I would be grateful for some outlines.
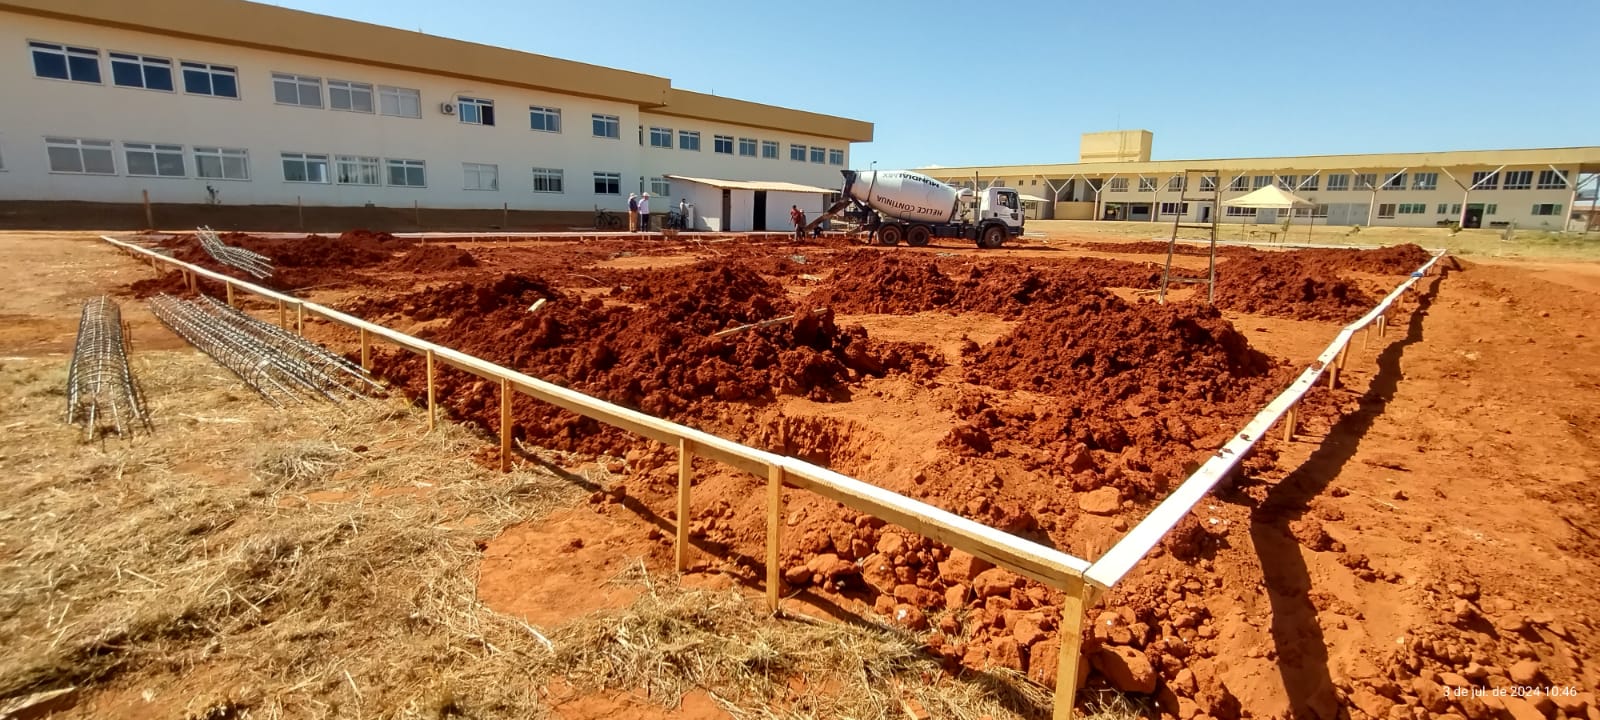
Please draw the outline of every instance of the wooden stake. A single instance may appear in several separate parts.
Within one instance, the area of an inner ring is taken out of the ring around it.
[[[414,200],[414,209],[415,223],[418,229],[421,230],[422,226],[420,219],[420,200]]]
[[[502,226],[501,225],[502,230],[507,229],[508,227],[508,202],[503,203]]]
[[[435,396],[435,364],[433,351],[430,349],[425,351],[426,363],[427,407],[427,414],[428,430],[433,430],[435,426],[436,411]]]
[[[768,530],[766,554],[766,598],[769,611],[777,613],[779,605],[781,572],[779,568],[782,527],[782,511],[783,505],[782,488],[785,472],[781,466],[771,465],[768,469]]]
[[[276,300],[280,328],[286,329],[288,328],[285,305],[281,299]]]
[[[1079,671],[1083,624],[1085,617],[1086,604],[1084,596],[1088,589],[1081,584],[1076,590],[1068,591],[1063,597],[1062,618],[1057,635],[1059,642],[1057,675],[1052,718],[1056,720],[1071,720],[1075,713],[1075,698]]]
[[[147,228],[154,230],[155,226],[153,219],[153,213],[148,190],[142,190],[143,202],[143,207],[145,215]]]
[[[297,196],[297,210],[298,226],[301,231],[305,231],[305,226],[303,212],[303,202],[301,196]]]
[[[1327,368],[1326,368],[1329,380],[1329,390],[1336,389],[1338,382],[1339,368],[1337,364],[1334,364]]]
[[[1291,406],[1287,411],[1284,417],[1284,442],[1293,442],[1297,419],[1297,412],[1295,407]]]
[[[227,304],[231,307],[235,307],[235,296],[233,283],[231,281],[226,283],[226,296]]]
[[[502,472],[509,472],[511,467],[512,431],[512,392],[509,379],[502,378],[500,382],[501,414],[500,423],[500,468]]]
[[[679,438],[679,471],[677,505],[676,550],[676,567],[679,572],[686,572],[690,564],[690,550],[688,542],[688,535],[691,501],[693,447],[691,442],[684,438]]]
[[[370,347],[367,328],[360,328],[361,362],[361,368],[370,374],[371,368]]]
[[[303,336],[304,334],[304,318],[303,303],[296,303],[296,334]]]

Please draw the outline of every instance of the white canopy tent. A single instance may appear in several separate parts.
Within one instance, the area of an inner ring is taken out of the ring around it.
[[[1315,203],[1274,185],[1267,185],[1239,197],[1223,201],[1223,206],[1262,209],[1287,210],[1291,212],[1290,219],[1294,209],[1315,207]],[[1314,215],[1310,220],[1314,226]]]

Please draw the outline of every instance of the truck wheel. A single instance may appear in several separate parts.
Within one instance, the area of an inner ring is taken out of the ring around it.
[[[924,225],[913,225],[907,230],[906,237],[906,241],[908,245],[916,247],[923,247],[928,245],[932,236],[932,232],[930,228]]]
[[[895,246],[899,244],[905,235],[904,227],[896,224],[890,224],[882,227],[879,232],[878,237],[879,244],[885,246]]]
[[[978,240],[978,246],[987,249],[996,249],[1001,247],[1007,236],[1006,228],[999,224],[992,224],[982,230]]]

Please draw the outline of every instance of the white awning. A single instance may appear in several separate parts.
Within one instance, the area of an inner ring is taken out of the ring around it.
[[[826,194],[839,192],[838,189],[823,188],[779,181],[747,181],[700,178],[670,174],[665,177],[671,180],[679,180],[701,184],[722,189],[736,189],[760,191],[806,193]]]
[[[1027,202],[1046,203],[1051,201],[1045,198],[1026,194],[1019,194],[1020,199]]]
[[[1265,209],[1281,209],[1301,207],[1311,207],[1315,204],[1290,192],[1283,190],[1275,185],[1268,185],[1247,194],[1233,199],[1223,201],[1223,206]]]

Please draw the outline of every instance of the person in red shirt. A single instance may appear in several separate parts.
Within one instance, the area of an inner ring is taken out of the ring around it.
[[[806,222],[805,215],[796,205],[791,205],[790,217],[795,229],[795,239],[798,240],[802,239],[804,235],[804,226]]]

